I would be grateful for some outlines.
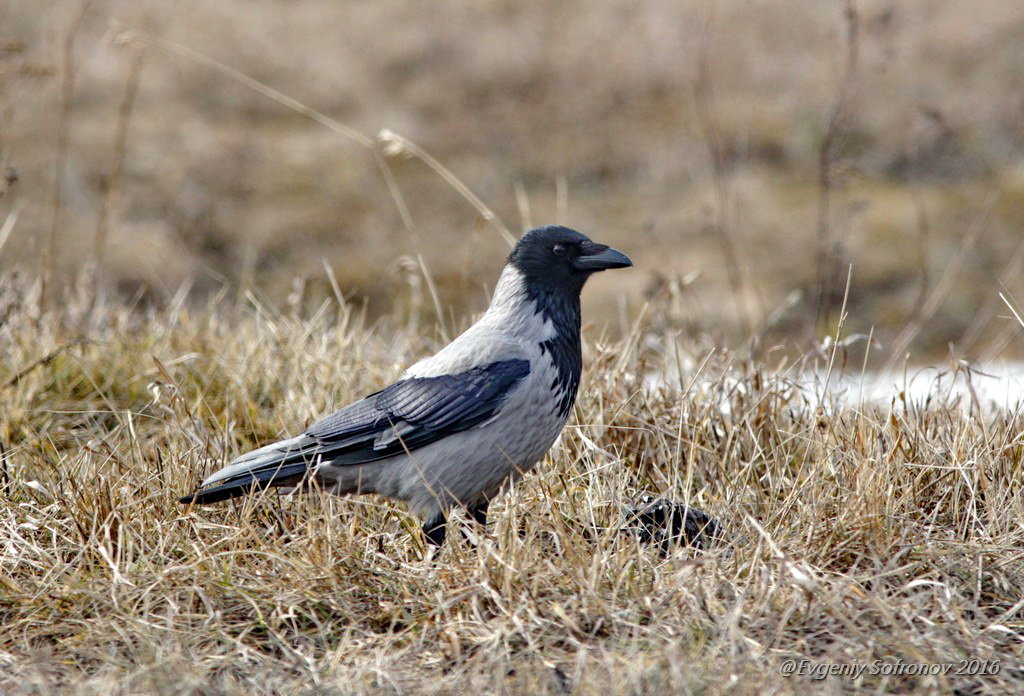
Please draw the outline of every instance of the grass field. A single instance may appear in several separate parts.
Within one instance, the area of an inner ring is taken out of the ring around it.
[[[0,269],[52,267],[63,278],[97,255],[105,277],[121,295],[157,305],[170,301],[184,283],[200,296],[251,285],[281,303],[304,278],[314,306],[331,292],[323,277],[327,261],[347,299],[366,302],[373,318],[392,311],[392,295],[422,260],[445,307],[474,312],[507,247],[488,221],[420,157],[379,137],[385,129],[406,138],[458,176],[510,231],[548,222],[568,224],[631,253],[637,272],[587,294],[588,317],[618,323],[619,297],[637,298],[683,278],[690,331],[742,342],[784,305],[791,307],[770,326],[771,342],[807,341],[834,328],[819,318],[822,301],[835,312],[851,264],[851,328],[890,344],[924,303],[936,305],[911,348],[918,361],[946,358],[949,344],[976,358],[1002,330],[994,288],[1024,295],[1022,120],[1024,6],[1017,0],[937,0],[910,4],[881,0],[731,0],[543,0],[526,6],[501,0],[431,2],[304,0],[8,0],[0,12],[0,168],[13,165],[21,179],[0,198],[0,221],[16,209],[19,221],[0,252]],[[239,72],[343,124],[343,132],[326,128],[208,62]]]
[[[397,507],[375,498],[269,498],[188,510],[175,501],[199,479],[244,449],[303,426],[320,413],[374,390],[442,341],[396,315],[370,326],[353,306],[329,302],[310,316],[281,314],[254,301],[142,312],[110,303],[85,316],[74,306],[41,315],[31,300],[6,287],[0,360],[0,439],[3,461],[0,504],[0,688],[6,693],[790,693],[800,690],[1011,694],[1024,686],[1024,517],[1022,420],[1020,414],[933,394],[925,403],[863,404],[826,398],[821,405],[796,387],[814,365],[774,365],[680,340],[677,328],[656,328],[642,317],[624,343],[588,331],[583,394],[560,444],[542,465],[493,508],[494,524],[476,549],[456,534],[439,555],[427,558],[414,521]],[[621,509],[645,492],[665,496],[708,510],[725,526],[725,540],[707,551],[682,548],[665,557],[620,531]],[[788,659],[810,664],[953,665],[946,675],[787,676],[779,673]],[[969,660],[989,661],[986,675],[954,675]],[[88,343],[61,346],[68,335],[84,330]],[[840,352],[826,355],[835,379],[843,361]],[[669,314],[666,307],[647,306],[645,316]]]
[[[1024,427],[1016,393],[993,404],[976,385],[987,366],[1024,357],[1024,130],[1024,8],[1018,0],[775,2],[682,0],[436,3],[249,0],[9,0],[0,13],[0,694],[697,693],[1015,693],[1024,691]],[[584,293],[584,382],[570,423],[549,458],[492,507],[493,524],[475,547],[456,532],[438,554],[424,548],[415,519],[384,499],[268,496],[200,509],[175,502],[203,477],[247,449],[299,430],[328,411],[377,389],[454,336],[484,306],[511,238],[527,225],[562,222],[628,253],[636,268],[592,281]],[[622,530],[623,509],[649,494],[686,503],[712,514],[725,530],[717,545],[662,553]],[[926,392],[906,386],[927,365],[944,379]]]

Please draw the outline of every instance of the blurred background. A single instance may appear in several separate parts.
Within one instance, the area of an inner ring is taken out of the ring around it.
[[[167,302],[184,287],[194,299],[220,292],[255,292],[276,303],[314,306],[330,294],[329,266],[343,294],[376,317],[400,308],[436,317],[424,273],[428,275],[449,318],[482,309],[509,246],[499,227],[517,235],[527,226],[558,221],[620,248],[635,260],[635,271],[596,278],[584,299],[588,319],[620,333],[648,301],[651,318],[728,345],[757,334],[762,345],[805,348],[835,330],[849,274],[846,332],[867,333],[922,360],[958,355],[1017,356],[1021,344],[1000,291],[1012,302],[1024,299],[1024,89],[1024,5],[1017,0],[788,0],[561,0],[410,3],[385,0],[0,0],[0,255],[0,272],[32,281],[44,273],[49,294],[98,267],[101,286],[142,305]],[[355,131],[341,134],[252,88],[256,81]],[[457,177],[480,200],[475,206],[441,174]]]

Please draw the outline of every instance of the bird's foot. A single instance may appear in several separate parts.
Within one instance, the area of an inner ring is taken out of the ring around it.
[[[476,505],[467,507],[467,511],[469,515],[475,523],[472,527],[472,529],[462,528],[461,533],[471,546],[476,547],[480,544],[482,536],[486,529],[489,501]]]
[[[438,513],[423,523],[422,529],[425,539],[431,546],[439,548],[443,546],[446,537],[447,525],[446,514]],[[460,529],[463,535],[474,547],[478,544],[479,538],[486,526],[489,501],[480,504],[468,507],[467,511],[472,519],[476,524],[471,532],[465,528]]]
[[[474,521],[482,527],[485,527],[487,523],[487,516],[489,504],[489,500],[485,502],[477,505],[468,507],[467,510]]]
[[[439,548],[443,545],[446,535],[446,517],[443,513],[439,513],[429,519],[423,524],[422,529],[425,538],[429,544]]]

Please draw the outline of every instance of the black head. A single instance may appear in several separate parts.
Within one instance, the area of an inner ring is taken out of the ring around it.
[[[609,269],[630,267],[633,263],[625,255],[605,245],[596,243],[580,233],[562,226],[551,225],[530,230],[516,244],[507,261],[523,274],[528,287],[534,290],[578,294],[586,281],[593,273]]]

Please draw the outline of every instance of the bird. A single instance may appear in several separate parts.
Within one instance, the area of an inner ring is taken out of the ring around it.
[[[460,506],[483,528],[491,500],[536,465],[557,440],[567,421],[578,392],[582,370],[580,294],[585,283],[596,272],[633,266],[628,256],[565,226],[549,225],[529,230],[516,242],[499,277],[488,309],[473,325],[438,352],[411,365],[397,381],[313,423],[302,434],[250,451],[202,481],[196,492],[180,498],[183,504],[211,504],[271,487],[287,489],[307,488],[314,479],[324,490],[337,495],[376,494],[402,502],[422,520],[422,533],[429,544],[439,547],[444,544],[448,514]]]

